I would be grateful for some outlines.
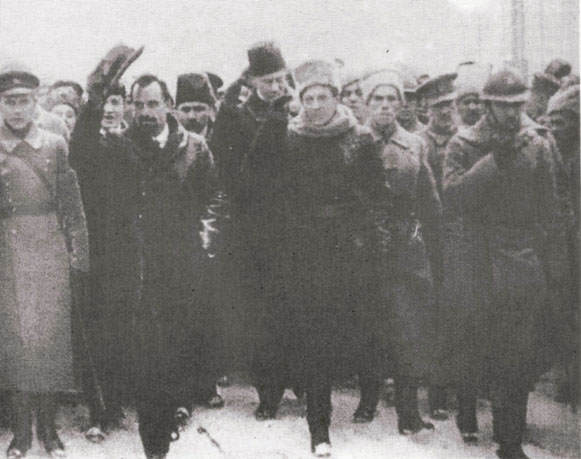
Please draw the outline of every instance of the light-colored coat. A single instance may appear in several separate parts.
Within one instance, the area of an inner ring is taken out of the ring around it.
[[[75,173],[68,165],[66,144],[63,138],[38,128],[34,123],[25,139],[17,138],[4,124],[0,128],[0,375],[0,389],[41,392],[68,391],[74,389],[71,343],[71,295],[69,267],[86,271],[88,267],[88,244],[85,220]]]

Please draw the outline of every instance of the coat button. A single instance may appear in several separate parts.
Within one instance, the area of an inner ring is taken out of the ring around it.
[[[142,219],[142,214],[140,214],[138,215],[139,219]]]
[[[15,229],[11,229],[11,231],[10,231],[12,235],[16,235],[17,234],[17,230]]]

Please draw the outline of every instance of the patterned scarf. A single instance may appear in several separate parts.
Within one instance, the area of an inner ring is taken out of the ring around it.
[[[309,121],[303,108],[298,115],[289,121],[289,130],[294,132],[302,136],[314,138],[321,137],[326,137],[330,138],[341,134],[356,126],[357,121],[351,110],[344,106],[339,104],[334,115],[328,122],[323,125],[312,125]]]

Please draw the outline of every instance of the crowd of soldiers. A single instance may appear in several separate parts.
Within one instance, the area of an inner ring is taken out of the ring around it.
[[[277,44],[261,41],[248,50],[248,68],[225,91],[220,76],[203,71],[178,76],[175,101],[164,81],[152,74],[141,75],[127,88],[120,79],[142,52],[122,45],[113,48],[89,76],[86,88],[70,80],[43,87],[34,72],[13,62],[0,70],[0,384],[3,418],[14,434],[6,455],[11,459],[23,458],[32,445],[32,422],[36,418],[38,438],[53,458],[66,455],[54,421],[63,394],[80,390],[91,414],[85,438],[98,444],[120,425],[127,407],[136,408],[141,441],[147,458],[164,458],[197,404],[219,409],[225,404],[216,386],[238,371],[249,376],[258,393],[257,421],[274,419],[286,388],[305,398],[312,453],[317,457],[330,457],[331,387],[356,375],[361,395],[353,422],[373,422],[385,379],[393,380],[398,431],[404,436],[435,428],[418,408],[418,387],[428,386],[429,417],[437,422],[449,418],[452,395],[457,399],[457,426],[466,444],[478,443],[477,398],[490,398],[498,458],[527,458],[521,447],[525,435],[528,395],[538,378],[557,364],[566,370],[559,397],[575,406],[579,401],[579,80],[567,62],[556,59],[528,84],[517,70],[465,62],[455,72],[430,78],[402,65],[357,72],[337,61],[309,60],[290,70]]]

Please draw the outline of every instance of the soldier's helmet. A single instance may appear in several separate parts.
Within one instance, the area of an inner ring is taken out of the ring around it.
[[[481,100],[497,102],[515,103],[526,102],[529,96],[529,92],[524,79],[521,74],[514,70],[510,69],[505,69],[491,74],[486,83],[483,89]]]

